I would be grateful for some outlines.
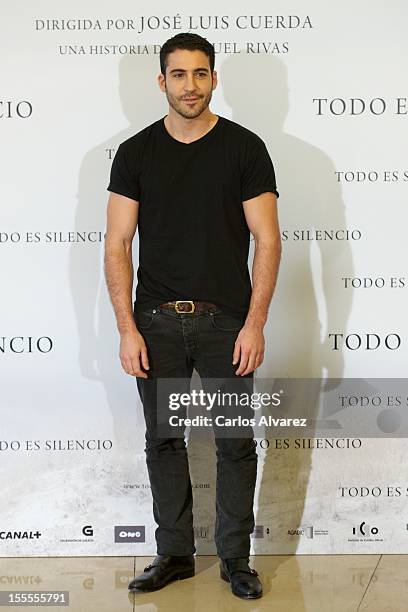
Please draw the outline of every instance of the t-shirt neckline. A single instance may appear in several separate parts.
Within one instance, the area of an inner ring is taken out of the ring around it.
[[[221,116],[217,115],[218,119],[214,126],[206,133],[201,137],[189,143],[185,143],[176,139],[168,132],[164,122],[164,120],[167,115],[166,115],[161,118],[160,122],[162,130],[167,137],[173,142],[179,145],[184,146],[190,146],[202,142],[206,139],[212,134],[214,133],[218,126],[221,122]]]

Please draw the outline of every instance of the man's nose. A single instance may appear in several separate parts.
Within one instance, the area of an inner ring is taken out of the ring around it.
[[[194,75],[191,75],[187,74],[185,82],[184,89],[187,91],[194,91],[196,86],[195,78]]]

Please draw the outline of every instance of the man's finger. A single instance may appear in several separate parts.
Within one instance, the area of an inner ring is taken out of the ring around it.
[[[241,355],[240,364],[236,372],[235,373],[236,375],[240,375],[243,372],[247,365],[249,357],[249,352],[245,352],[241,350]]]
[[[133,375],[137,377],[146,378],[148,377],[146,373],[141,369],[139,357],[137,356],[132,359],[132,365]]]
[[[254,355],[250,355],[247,366],[243,372],[242,374],[243,376],[248,374],[254,370],[256,362],[255,361],[255,357]]]
[[[262,354],[258,354],[255,361],[255,369],[259,367],[262,363],[263,362],[263,358]]]
[[[234,353],[233,351],[233,359],[232,364],[234,365],[238,362],[240,354],[241,348],[240,343],[241,342],[237,341],[235,343]]]
[[[132,365],[129,359],[123,358],[121,358],[121,363],[124,370],[127,374],[133,375],[133,372]]]
[[[147,348],[146,347],[142,347],[141,352],[141,359],[144,369],[148,370],[150,366],[149,365],[148,359]]]

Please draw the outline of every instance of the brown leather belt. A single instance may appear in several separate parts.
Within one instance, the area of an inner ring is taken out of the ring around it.
[[[215,304],[208,302],[202,301],[180,300],[175,301],[171,301],[160,305],[161,307],[166,308],[172,309],[179,313],[197,313],[204,312],[212,308],[218,308]]]

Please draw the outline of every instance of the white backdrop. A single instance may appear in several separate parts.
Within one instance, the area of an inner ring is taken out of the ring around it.
[[[407,359],[407,167],[406,4],[402,0],[343,2],[341,10],[322,0],[250,3],[222,4],[209,0],[203,13],[184,0],[177,4],[178,13],[167,13],[163,2],[133,4],[130,0],[57,3],[45,0],[28,3],[17,0],[1,7],[0,38],[2,42],[0,112],[2,191],[0,235],[1,273],[0,365],[1,377],[0,466],[2,501],[0,509],[0,556],[139,555],[155,554],[154,528],[144,450],[144,423],[135,381],[122,371],[118,357],[119,339],[103,276],[102,261],[108,177],[117,144],[167,113],[167,102],[156,82],[159,66],[159,45],[178,32],[194,31],[208,38],[215,46],[219,82],[210,109],[251,129],[265,140],[276,169],[283,254],[278,283],[265,331],[266,359],[255,375],[260,378],[405,378]],[[407,478],[404,460],[408,449],[405,439],[370,439],[359,437],[342,440],[259,439],[259,473],[252,553],[400,553],[408,550]],[[191,438],[189,451],[194,489],[197,553],[213,554],[215,467],[214,442],[202,443]],[[366,334],[377,334],[381,344],[375,349],[366,348]],[[135,238],[134,259],[136,266],[138,245]]]

